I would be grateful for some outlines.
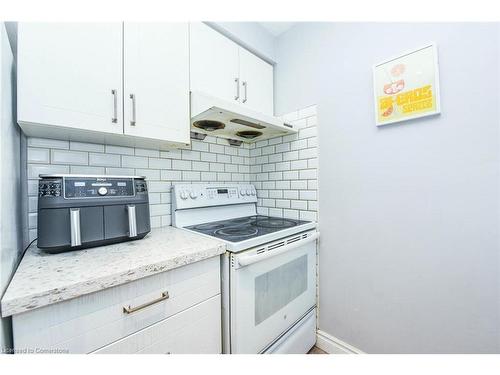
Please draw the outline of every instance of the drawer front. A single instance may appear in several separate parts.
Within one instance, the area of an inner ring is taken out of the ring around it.
[[[95,351],[94,353],[105,354],[132,354],[136,353],[147,354],[221,354],[221,303],[220,294],[197,305],[133,334]]]
[[[72,353],[88,353],[165,319],[220,293],[220,264],[219,257],[212,258],[95,293],[13,316],[14,347],[33,349],[40,348],[58,349]],[[138,310],[136,308],[144,305],[148,306]],[[133,311],[127,314],[123,308]],[[168,294],[168,298],[159,298]]]

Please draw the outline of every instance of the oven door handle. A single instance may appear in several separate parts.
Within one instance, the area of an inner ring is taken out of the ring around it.
[[[316,232],[306,238],[292,243],[284,246],[280,248],[262,253],[257,255],[249,255],[238,257],[238,263],[240,267],[244,267],[270,258],[284,253],[293,250],[306,244],[314,241],[319,238],[320,232]]]

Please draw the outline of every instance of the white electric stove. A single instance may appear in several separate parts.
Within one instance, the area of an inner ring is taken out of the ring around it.
[[[255,187],[251,185],[226,185],[176,184],[172,190],[172,221],[174,226],[225,241],[228,251],[221,259],[222,278],[223,346],[225,353],[305,353],[315,344],[316,332],[316,239],[320,236],[316,229],[316,223],[286,218],[270,217],[257,214],[257,197]]]

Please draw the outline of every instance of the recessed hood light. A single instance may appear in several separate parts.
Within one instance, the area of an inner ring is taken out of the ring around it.
[[[210,132],[216,130],[225,128],[225,124],[219,121],[207,120],[200,120],[198,121],[193,122],[193,126],[197,128],[205,130]]]
[[[240,131],[235,134],[239,137],[241,137],[247,139],[253,139],[262,135],[264,133],[257,131]]]

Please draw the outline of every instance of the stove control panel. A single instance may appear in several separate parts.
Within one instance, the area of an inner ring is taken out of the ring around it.
[[[192,184],[176,184],[172,190],[172,200],[174,207],[182,209],[187,208],[206,207],[223,205],[249,203],[257,203],[257,195],[255,187],[252,185],[214,185]]]
[[[236,188],[209,188],[205,190],[209,199],[227,199],[238,198],[238,189]]]

